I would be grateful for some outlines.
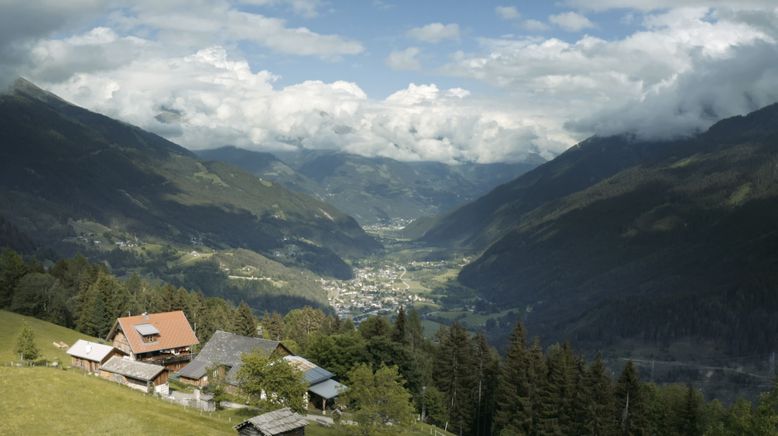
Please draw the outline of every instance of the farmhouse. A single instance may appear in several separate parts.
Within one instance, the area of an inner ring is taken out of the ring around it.
[[[284,345],[276,341],[244,336],[217,330],[192,362],[179,371],[180,381],[200,387],[206,386],[208,382],[209,370],[218,371],[219,375],[225,378],[228,385],[235,386],[237,382],[237,374],[242,363],[241,358],[244,353],[249,353],[259,350],[268,356],[277,356],[281,357],[293,354]]]
[[[304,379],[308,385],[308,400],[315,408],[319,408],[326,414],[327,407],[332,405],[336,397],[347,389],[347,386],[333,380],[334,374],[318,366],[302,357],[289,355],[283,358],[292,366],[303,372]]]
[[[192,359],[192,347],[199,343],[185,315],[182,311],[163,312],[118,318],[108,335],[107,340],[112,341],[114,347],[124,352],[133,360],[162,365],[171,371],[175,371],[187,365]]]
[[[240,436],[304,436],[307,423],[306,419],[302,416],[293,412],[288,408],[284,408],[278,410],[254,417],[242,422],[234,427]]]
[[[153,388],[154,393],[160,393],[164,395],[168,395],[168,371],[162,366],[132,360],[126,357],[122,357],[114,356],[102,365],[100,369],[100,377],[146,392],[148,392]]]
[[[71,356],[71,366],[83,369],[90,373],[98,374],[101,365],[114,356],[121,356],[126,354],[110,345],[105,345],[80,339],[67,350],[67,354]]]

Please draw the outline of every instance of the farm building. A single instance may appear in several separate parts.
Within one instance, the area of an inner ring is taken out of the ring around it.
[[[125,354],[121,351],[111,346],[79,339],[66,351],[71,357],[71,366],[83,369],[90,373],[97,374],[101,365],[114,356],[121,356]]]
[[[289,355],[284,358],[289,364],[303,373],[304,380],[308,385],[308,400],[314,407],[320,409],[325,414],[328,407],[333,405],[334,400],[338,395],[346,390],[347,386],[333,380],[334,374],[300,356]]]
[[[227,384],[234,386],[237,382],[236,377],[242,362],[241,358],[244,353],[249,353],[260,350],[268,356],[277,356],[282,357],[292,354],[281,342],[244,336],[217,330],[192,362],[179,371],[180,381],[201,387],[208,385],[209,370],[219,371],[221,376],[225,377]]]
[[[242,422],[234,427],[240,436],[304,436],[307,423],[306,419],[302,416],[292,411],[288,408],[284,408],[278,410],[254,417]]]
[[[161,313],[147,314],[118,318],[108,335],[107,340],[112,341],[114,347],[124,352],[133,360],[162,365],[173,372],[187,365],[192,359],[192,347],[199,343],[183,311],[174,311]]]
[[[168,372],[164,366],[157,365],[136,361],[126,358],[115,356],[110,359],[101,366],[100,371],[100,377],[149,393],[151,387],[153,387],[154,392],[168,395]]]

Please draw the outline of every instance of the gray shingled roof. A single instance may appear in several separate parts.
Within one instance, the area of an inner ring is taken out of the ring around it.
[[[160,373],[166,369],[163,366],[155,365],[123,358],[118,356],[114,356],[101,366],[101,369],[113,373],[119,374],[131,378],[144,381],[151,381]]]
[[[234,427],[237,431],[248,425],[252,425],[262,436],[273,436],[300,428],[308,424],[303,416],[291,411],[290,407],[277,410],[254,417],[242,422]]]
[[[268,356],[279,346],[280,342],[258,338],[244,336],[217,330],[192,362],[181,370],[179,374],[189,378],[198,379],[205,375],[207,368],[213,365],[224,365],[231,368],[228,372],[226,378],[228,382],[234,384],[236,380],[236,375],[241,363],[242,354],[260,350]]]
[[[210,365],[210,363],[203,360],[194,360],[178,372],[180,376],[195,380],[198,380],[207,374],[207,370]]]

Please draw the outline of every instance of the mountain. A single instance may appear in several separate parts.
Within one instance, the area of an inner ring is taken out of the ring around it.
[[[648,343],[655,349],[671,350],[682,340],[690,341],[695,348],[738,355],[769,352],[778,346],[778,301],[778,151],[778,103],[744,116],[721,121],[703,133],[687,139],[662,143],[640,142],[626,137],[590,138],[551,161],[440,219],[421,239],[431,245],[464,247],[482,254],[460,272],[459,281],[496,306],[521,308],[533,334],[592,344],[592,349]]]
[[[327,204],[303,194],[293,192],[224,163],[201,161],[191,152],[156,135],[68,103],[20,79],[10,93],[0,96],[0,214],[8,223],[1,226],[20,241],[30,240],[41,253],[69,254],[79,251],[110,262],[112,266],[168,272],[171,277],[185,277],[189,268],[200,268],[210,260],[207,270],[196,273],[223,276],[236,275],[235,269],[254,266],[229,259],[251,259],[235,250],[246,250],[261,258],[273,274],[256,271],[248,280],[270,279],[268,288],[297,287],[319,294],[304,296],[321,302],[325,298],[316,285],[306,283],[317,277],[304,271],[348,279],[352,270],[345,260],[379,251],[381,245],[362,230],[355,220]]]
[[[272,154],[245,150],[232,147],[224,147],[217,149],[198,151],[199,156],[204,159],[230,163],[265,179],[279,183],[293,190],[314,196],[333,205],[354,217],[363,225],[390,222],[398,219],[408,221],[425,216],[437,215],[474,199],[498,185],[512,179],[545,161],[535,155],[523,162],[509,164],[505,163],[485,164],[465,163],[451,165],[435,162],[404,162],[382,157],[367,157],[333,151],[317,151],[307,150],[283,153],[280,159]]]

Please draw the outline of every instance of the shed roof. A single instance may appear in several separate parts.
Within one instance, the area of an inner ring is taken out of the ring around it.
[[[348,389],[347,386],[340,383],[332,379],[328,379],[320,383],[313,385],[308,388],[309,391],[321,397],[326,399],[330,399],[336,397]]]
[[[110,353],[115,348],[111,346],[79,339],[67,350],[67,354],[76,357],[96,362],[102,362]]]
[[[262,436],[272,436],[298,429],[307,425],[305,417],[292,411],[289,407],[278,410],[254,417],[242,422],[234,427],[237,431],[251,424]]]
[[[198,380],[203,377],[207,374],[207,370],[211,363],[203,360],[197,360],[195,359],[184,367],[178,373],[181,377],[190,378],[188,379]]]
[[[118,318],[116,322],[108,335],[108,339],[112,340],[120,329],[126,337],[133,353],[138,354],[169,349],[191,346],[199,343],[183,311],[173,311],[160,313],[147,314]],[[159,334],[158,339],[152,342],[144,342],[140,330],[151,332],[154,328]]]
[[[289,355],[291,356],[285,356],[284,358],[290,365],[303,372],[304,380],[310,385],[316,384],[334,377],[334,374],[323,368],[322,368],[306,359],[300,356]]]
[[[132,360],[124,358],[118,356],[114,356],[101,366],[101,369],[109,372],[122,375],[131,378],[139,380],[148,381],[154,380],[161,372],[165,371],[165,367]]]

